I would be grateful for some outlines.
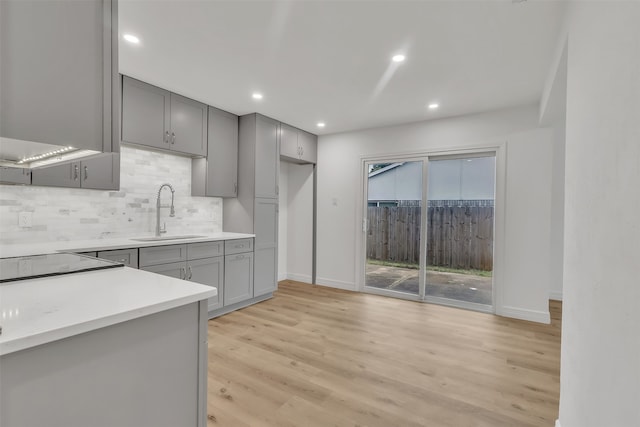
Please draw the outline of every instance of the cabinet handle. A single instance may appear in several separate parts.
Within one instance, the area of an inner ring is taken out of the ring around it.
[[[191,280],[192,276],[192,269],[190,265],[188,268],[189,273],[188,278],[188,280]]]
[[[84,180],[86,181],[88,178],[88,166],[84,166]]]
[[[276,185],[276,195],[279,195],[279,185]]]
[[[73,178],[74,181],[77,181],[79,177],[79,167],[78,165],[74,165],[74,169]]]
[[[169,132],[168,129],[165,133],[165,143],[169,143],[170,141],[169,136]]]
[[[236,259],[243,259],[246,257],[243,255],[240,255],[236,256]]]
[[[180,278],[184,280],[187,276],[186,269],[187,268],[183,267],[181,269],[181,276]]]
[[[118,260],[116,261],[124,264],[126,263],[126,259],[119,259],[121,260]]]
[[[234,194],[238,195],[237,194],[237,183],[234,183]]]
[[[173,131],[171,134],[171,144],[175,144],[175,134]]]

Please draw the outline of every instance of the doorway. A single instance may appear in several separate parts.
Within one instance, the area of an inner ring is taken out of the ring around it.
[[[496,171],[495,152],[479,152],[456,155],[426,155],[416,158],[382,158],[364,162],[365,215],[363,219],[364,243],[364,291],[384,295],[457,306],[493,312],[493,278],[494,222]]]

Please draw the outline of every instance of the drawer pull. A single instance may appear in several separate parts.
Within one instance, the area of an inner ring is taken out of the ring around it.
[[[240,255],[236,256],[236,259],[243,259],[246,257],[243,255]]]
[[[125,259],[121,259],[116,262],[124,263],[127,263],[127,260]]]

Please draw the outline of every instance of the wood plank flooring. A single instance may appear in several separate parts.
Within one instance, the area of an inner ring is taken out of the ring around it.
[[[284,280],[272,299],[209,321],[208,426],[453,426],[457,427],[472,426],[552,426],[558,414],[560,347],[561,302],[551,302],[552,325],[543,325],[458,309],[333,289]]]

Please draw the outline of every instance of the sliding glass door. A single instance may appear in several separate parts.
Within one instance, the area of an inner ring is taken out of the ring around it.
[[[398,161],[387,163],[367,163],[366,168],[367,179],[366,216],[366,243],[365,286],[369,288],[418,297],[424,284],[421,261],[422,253],[421,246],[422,238],[423,160],[418,161]]]
[[[494,152],[458,155],[429,155],[405,159],[379,159],[364,163],[364,178],[365,200],[363,224],[365,253],[364,272],[364,290],[368,292],[490,311],[493,304],[493,247],[496,162]]]
[[[493,262],[493,240],[495,185],[495,155],[481,157],[430,157],[428,170],[426,282],[425,295],[427,300],[446,303],[455,301],[467,306],[478,305],[491,306],[493,302],[492,278]]]

